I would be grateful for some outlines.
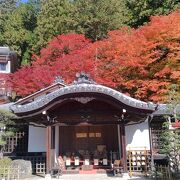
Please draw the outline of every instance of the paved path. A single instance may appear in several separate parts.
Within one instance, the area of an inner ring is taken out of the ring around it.
[[[58,179],[63,180],[151,180],[143,177],[136,177],[128,178],[128,177],[126,178],[108,176],[105,174],[88,175],[90,174],[85,175],[83,174],[84,175],[79,174],[76,174],[72,175],[64,175],[60,176],[60,178]],[[25,180],[40,180],[44,179],[45,180],[45,178],[44,177],[32,176],[32,177],[24,179]],[[52,178],[52,180],[56,180],[56,178]],[[50,180],[49,178],[48,180]]]

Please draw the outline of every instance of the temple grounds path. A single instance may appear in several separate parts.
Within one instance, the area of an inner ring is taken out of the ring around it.
[[[90,174],[90,175],[88,174],[84,175],[86,174],[81,175],[83,174],[74,174],[72,175],[64,175],[60,176],[59,180],[150,180],[150,179],[142,177],[137,177],[127,178],[123,177],[125,178],[120,177],[108,176],[105,174],[96,174],[94,175]],[[44,177],[32,176],[32,177],[24,179],[25,180],[40,180],[44,179],[45,180],[45,178]],[[56,180],[58,178],[52,178],[52,180]]]

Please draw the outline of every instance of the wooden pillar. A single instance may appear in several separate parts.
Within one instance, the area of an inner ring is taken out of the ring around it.
[[[54,166],[56,162],[55,161],[56,157],[55,146],[55,126],[51,126],[51,165],[50,166],[51,168],[54,167]]]
[[[153,116],[149,116],[151,117],[148,117],[148,122],[149,136],[150,147],[151,159],[151,170],[153,171],[155,166],[154,163],[154,154],[153,150],[154,152],[153,148],[152,139],[152,135],[151,122],[153,118]]]
[[[126,149],[126,145],[125,132],[125,128],[124,124],[122,124],[121,129],[122,144],[122,154],[123,166],[124,172],[127,172],[127,160]]]
[[[51,169],[51,126],[47,126],[46,129],[46,174],[49,174]]]
[[[118,135],[118,145],[119,155],[119,159],[121,159],[122,155],[121,150],[122,152],[121,143],[121,134],[120,125],[118,123],[117,127]]]
[[[56,159],[58,157],[60,152],[59,151],[59,126],[56,126],[55,129],[55,149]]]

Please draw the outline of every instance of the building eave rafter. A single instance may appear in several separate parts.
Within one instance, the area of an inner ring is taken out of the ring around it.
[[[87,84],[83,83],[85,84],[72,85],[66,86],[59,89],[44,96],[43,97],[26,104],[15,104],[10,107],[11,110],[16,114],[25,113],[41,109],[45,106],[50,103],[57,98],[62,96],[70,94],[85,93],[93,93],[107,95],[130,107],[147,111],[153,112],[156,110],[157,106],[157,104],[142,102],[144,101],[137,100],[128,96],[127,96],[120,92],[105,86],[94,84]]]

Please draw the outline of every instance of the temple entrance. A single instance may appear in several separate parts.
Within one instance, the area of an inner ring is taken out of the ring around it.
[[[63,158],[67,169],[76,169],[80,170],[87,169],[106,169],[110,167],[112,162],[116,159],[120,159],[119,147],[118,140],[118,130],[117,125],[85,125],[81,126],[60,126],[59,133],[59,153]]]
[[[97,84],[86,75],[83,73],[77,75],[77,79],[72,84],[66,85],[59,81],[55,82],[54,84],[19,101],[11,106],[11,110],[20,118],[16,119],[21,123],[23,121],[32,125],[46,127],[46,134],[45,138],[46,144],[46,172],[50,172],[52,168],[56,165],[56,156],[62,155],[67,167],[97,167],[110,165],[113,160],[118,159],[118,166],[120,162],[124,172],[127,172],[127,164],[126,139],[125,126],[145,121],[149,115],[156,111],[158,113],[158,105],[137,100],[125,95],[120,92],[105,86]]]

